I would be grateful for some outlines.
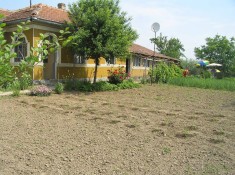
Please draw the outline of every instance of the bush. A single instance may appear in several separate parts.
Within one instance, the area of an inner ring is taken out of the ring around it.
[[[108,77],[109,83],[114,84],[118,84],[123,82],[123,80],[124,80],[128,77],[129,77],[127,73],[125,71],[123,66],[121,67],[117,68],[119,69],[112,70],[108,70],[108,75],[109,73]]]
[[[134,81],[124,80],[123,82],[117,85],[120,89],[126,89],[139,88],[140,86],[141,85],[133,82]]]
[[[93,91],[111,91],[118,90],[118,86],[117,85],[108,83],[108,82],[107,82],[102,81],[98,82],[92,85]]]
[[[41,86],[36,86],[32,89],[30,94],[34,96],[47,96],[51,95],[52,90],[48,87],[44,85],[39,85]]]
[[[22,75],[19,79],[20,85],[20,89],[23,90],[27,89],[28,87],[32,85],[32,79],[29,73],[25,72],[23,73],[22,74]]]
[[[59,82],[55,84],[55,91],[57,94],[61,94],[64,90],[64,85],[61,83]]]
[[[13,92],[12,96],[19,96],[20,94],[20,88],[21,90],[20,86],[20,82],[17,80],[16,80],[11,84],[11,88]]]
[[[201,77],[207,79],[207,78],[211,78],[212,77],[212,73],[210,71],[204,70],[201,72]]]
[[[151,75],[152,71],[150,69],[149,74],[151,76],[152,76],[154,82],[161,83],[166,83],[168,82],[170,78],[177,77],[181,77],[182,75],[182,71],[177,65],[173,64],[169,66],[164,62],[160,62],[154,69],[153,72],[153,76]]]

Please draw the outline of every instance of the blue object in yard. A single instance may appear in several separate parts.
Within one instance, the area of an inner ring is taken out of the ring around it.
[[[209,61],[205,60],[201,60],[197,62],[199,63],[198,64],[203,67],[204,66],[208,65],[209,63]]]

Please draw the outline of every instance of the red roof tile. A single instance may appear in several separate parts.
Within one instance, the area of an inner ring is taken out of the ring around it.
[[[130,52],[137,54],[138,54],[148,57],[154,57],[152,56],[159,58],[166,59],[175,60],[173,61],[178,61],[180,60],[171,57],[165,56],[167,55],[160,54],[156,52],[155,53],[154,55],[154,51],[142,46],[137,44],[133,44],[130,49]]]
[[[6,17],[2,20],[7,23],[8,22],[15,21],[23,19],[29,19],[32,17],[42,20],[59,23],[63,24],[66,21],[70,21],[68,12],[65,10],[57,8],[42,4],[37,4],[30,7],[32,8],[28,7],[15,11],[11,11],[0,9],[0,13],[4,14],[5,16]],[[167,59],[175,61],[180,61],[177,59],[173,58],[157,53],[154,54],[154,51],[144,47],[137,44],[133,44],[130,49],[130,52],[142,55],[146,57],[151,57],[155,56],[155,57],[163,59]]]
[[[42,4],[35,4],[37,5],[33,5],[30,9],[30,7],[23,8],[13,12],[4,19],[4,22],[8,22],[23,19],[29,19],[32,17],[43,20],[59,23],[64,23],[65,21],[69,21],[69,19],[67,11],[57,8],[49,6]]]
[[[12,12],[8,10],[4,9],[0,9],[0,14],[3,14],[4,16],[5,17],[11,14]]]

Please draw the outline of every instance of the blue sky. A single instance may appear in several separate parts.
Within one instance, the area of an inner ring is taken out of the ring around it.
[[[229,37],[227,38],[235,37],[235,0],[120,0],[120,3],[122,10],[127,12],[128,16],[132,17],[132,27],[138,31],[139,39],[135,42],[148,48],[153,49],[153,45],[149,39],[155,36],[151,28],[152,23],[157,22],[161,25],[158,35],[161,33],[165,36],[179,38],[185,49],[185,55],[189,58],[195,58],[194,53],[194,48],[205,44],[205,37],[213,37],[217,34]],[[29,4],[30,0],[18,0],[12,1],[0,0],[0,8],[14,10],[25,7]],[[57,7],[58,2],[63,2],[66,4],[74,2],[76,0],[32,0],[33,4],[41,3]]]

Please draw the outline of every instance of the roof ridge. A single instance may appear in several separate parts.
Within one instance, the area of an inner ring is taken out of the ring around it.
[[[4,11],[13,12],[11,10],[0,8],[0,10]]]
[[[44,6],[58,10],[59,10],[67,12],[67,10],[61,9],[57,7],[51,6],[46,4],[42,4],[40,5]]]

